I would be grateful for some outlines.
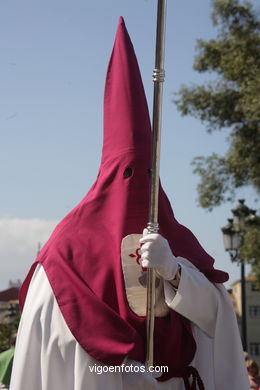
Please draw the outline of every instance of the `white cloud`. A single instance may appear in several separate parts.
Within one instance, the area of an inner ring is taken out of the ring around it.
[[[7,289],[9,280],[24,279],[28,271],[36,256],[39,242],[42,246],[47,241],[51,233],[57,224],[57,221],[49,221],[37,219],[0,218],[0,290]]]

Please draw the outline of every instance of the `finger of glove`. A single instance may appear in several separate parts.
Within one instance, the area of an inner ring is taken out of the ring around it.
[[[141,253],[143,253],[147,251],[152,251],[154,247],[153,243],[151,242],[146,242],[143,244],[142,245],[140,249]]]
[[[149,251],[145,250],[141,255],[141,259],[143,260],[147,260],[151,261],[151,255]]]
[[[151,262],[146,258],[142,260],[141,263],[143,268],[152,268],[156,267],[156,264],[154,264]]]
[[[156,240],[149,241],[143,243],[140,248],[142,254],[144,251],[148,251],[155,256],[164,257],[163,253],[164,254],[168,252],[168,248],[164,245],[164,243],[159,242]]]
[[[149,234],[149,230],[146,228],[144,229],[142,235],[143,233],[143,237],[148,235]]]
[[[161,237],[158,233],[150,233],[140,239],[139,241],[142,245],[143,244],[147,242],[149,242],[160,241]]]
[[[150,261],[148,262],[151,264],[153,264],[153,266],[158,266],[156,265],[160,264],[162,263],[158,260],[159,258],[159,256],[155,255],[148,250],[145,250],[141,255],[142,262],[144,260]]]

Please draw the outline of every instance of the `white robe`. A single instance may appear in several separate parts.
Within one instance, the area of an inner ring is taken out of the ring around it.
[[[179,378],[173,378],[164,382],[160,382],[147,373],[118,372],[114,373],[106,372],[100,374],[91,371],[91,367],[103,366],[83,349],[72,335],[61,313],[45,272],[42,267],[38,265],[30,284],[18,332],[10,390],[161,390],[184,390],[183,380]],[[222,285],[212,283],[188,261],[184,259],[179,259],[183,270],[177,293],[169,283],[165,281],[165,298],[168,305],[191,321],[193,333],[197,346],[196,354],[191,365],[197,369],[204,383],[205,390],[249,390],[248,378],[235,316],[230,298]],[[142,366],[137,362],[125,359],[125,365]]]

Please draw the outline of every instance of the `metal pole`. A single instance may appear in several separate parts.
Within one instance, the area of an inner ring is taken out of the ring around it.
[[[153,134],[152,157],[152,173],[151,182],[150,207],[148,229],[150,233],[155,233],[159,231],[158,218],[158,205],[159,183],[160,144],[161,132],[162,110],[162,100],[164,76],[165,76],[164,67],[164,58],[166,14],[166,0],[158,0],[157,11],[156,53],[155,60],[155,68],[153,72],[154,89],[153,106],[153,119],[152,126]],[[153,366],[154,323],[155,290],[155,273],[153,269],[148,269],[147,298],[147,306],[146,310],[147,322],[147,340],[146,363],[146,367]]]
[[[245,271],[245,265],[243,259],[241,262],[241,312],[242,310],[241,317],[241,330],[243,349],[245,351],[247,351],[247,322],[246,303],[246,290]]]

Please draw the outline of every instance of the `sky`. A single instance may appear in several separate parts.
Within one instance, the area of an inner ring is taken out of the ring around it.
[[[107,65],[112,48],[119,16],[123,16],[135,49],[141,72],[151,115],[153,90],[152,75],[154,65],[156,20],[156,0],[112,0],[108,1],[58,0],[0,0],[0,209],[0,290],[7,289],[9,280],[24,279],[36,255],[39,243],[44,244],[57,224],[85,195],[95,180],[99,167],[102,147],[103,95]],[[198,155],[210,155],[213,151],[223,155],[227,149],[228,129],[209,135],[200,121],[190,117],[182,117],[172,102],[175,94],[182,84],[202,83],[215,78],[213,74],[201,75],[192,70],[195,52],[196,39],[202,38],[206,40],[215,37],[216,33],[210,20],[211,0],[169,0],[167,8],[165,63],[166,80],[164,84],[161,158],[161,180],[178,220],[192,230],[203,246],[215,259],[215,266],[229,272],[231,278],[226,287],[239,278],[239,266],[230,262],[229,254],[224,251],[221,229],[230,216],[235,203],[223,205],[209,213],[198,206],[196,188],[199,178],[192,173],[191,160]],[[257,208],[255,194],[247,188],[239,193],[238,198],[245,198],[248,207]],[[255,9],[260,12],[260,5],[254,0]]]

